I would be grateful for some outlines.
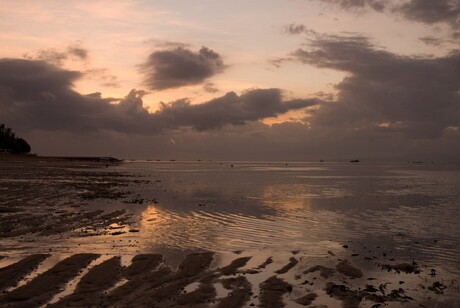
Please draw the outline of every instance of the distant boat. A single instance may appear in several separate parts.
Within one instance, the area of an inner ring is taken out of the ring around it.
[[[361,161],[357,159],[355,160],[350,160],[351,163],[358,163]]]

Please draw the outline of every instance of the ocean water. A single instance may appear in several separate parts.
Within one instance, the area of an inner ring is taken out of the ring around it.
[[[137,218],[136,224],[140,231],[136,236],[141,249],[167,248],[188,250],[199,249],[223,252],[243,250],[276,251],[303,250],[313,257],[322,257],[329,251],[349,244],[362,253],[391,254],[395,257],[423,261],[460,277],[460,164],[450,164],[331,163],[255,162],[164,162],[132,161],[114,168],[120,171],[150,180],[149,184],[129,187],[134,193],[154,201],[132,209]]]

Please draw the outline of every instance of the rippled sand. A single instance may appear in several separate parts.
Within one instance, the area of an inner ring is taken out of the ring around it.
[[[0,247],[0,271],[7,270],[15,277],[2,282],[8,286],[4,302],[13,303],[16,297],[27,298],[24,302],[40,300],[31,293],[27,296],[13,295],[43,275],[56,285],[56,289],[40,301],[57,305],[78,305],[86,280],[117,267],[114,275],[104,278],[93,295],[105,303],[122,303],[122,299],[104,298],[112,292],[123,294],[124,300],[141,296],[122,287],[131,280],[125,272],[139,259],[146,255],[161,255],[161,263],[152,263],[150,271],[163,273],[166,280],[176,286],[171,299],[162,299],[155,287],[145,277],[138,282],[150,297],[160,299],[161,306],[190,305],[276,306],[325,305],[332,307],[339,305],[371,306],[384,302],[391,306],[441,303],[445,306],[458,307],[460,299],[460,238],[459,217],[460,165],[434,164],[262,163],[224,162],[128,162],[107,167],[102,164],[37,159],[33,160],[0,160],[0,235],[2,239]],[[213,253],[210,261],[196,273],[184,280],[179,274],[180,265],[189,253]],[[85,256],[78,265],[78,275],[72,272],[63,278],[49,278],[44,274],[61,260],[80,254]],[[236,260],[247,260],[231,273],[225,276],[220,270]],[[16,262],[33,262],[25,274]],[[409,273],[404,272],[405,265],[415,266],[416,270]]]

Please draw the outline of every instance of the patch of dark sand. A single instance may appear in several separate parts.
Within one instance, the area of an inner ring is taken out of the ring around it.
[[[30,273],[34,271],[45,259],[50,256],[47,254],[36,254],[27,257],[17,262],[6,267],[0,269],[0,292],[8,288],[16,286],[18,282]]]
[[[178,271],[176,275],[180,278],[181,277],[185,277],[183,278],[194,276],[200,273],[209,268],[211,264],[214,260],[214,253],[210,252],[205,253],[196,253],[188,254],[185,259],[178,267]]]
[[[108,295],[104,304],[109,306],[115,304],[121,306],[144,307],[142,306],[167,307],[174,306],[183,289],[192,282],[197,282],[205,276],[214,258],[214,253],[195,253],[187,255],[178,268],[176,272],[167,267],[161,267],[155,271],[137,275],[134,277],[130,277],[130,281],[116,289],[112,293]],[[200,292],[192,293],[197,297],[196,301],[199,302],[204,298],[206,302],[214,297],[215,291],[211,291],[204,285]],[[201,292],[208,294],[201,297]]]
[[[158,254],[141,254],[133,257],[130,265],[126,269],[124,275],[126,279],[131,279],[147,274],[159,266],[164,260],[163,256]]]
[[[102,295],[104,291],[114,286],[121,278],[123,269],[120,261],[120,257],[114,257],[108,260],[107,260],[100,264],[95,266],[85,275],[81,279],[76,288],[75,292],[52,305],[47,306],[49,307],[83,307],[98,306],[102,304]]]
[[[189,293],[181,294],[177,297],[176,304],[178,305],[190,307],[195,307],[213,302],[215,301],[216,292],[215,288],[211,285],[206,283],[201,283],[197,289]]]
[[[252,286],[245,276],[239,276],[238,277],[234,277],[221,280],[222,285],[227,289],[232,290],[232,292],[228,294],[228,296],[224,298],[218,303],[217,308],[231,308],[244,307],[249,300],[251,294]]]
[[[243,257],[234,260],[228,265],[219,269],[220,273],[225,276],[231,275],[235,275],[240,267],[242,267],[246,265],[247,263],[251,258],[252,257]]]
[[[292,290],[292,286],[288,283],[281,279],[275,276],[272,276],[260,284],[260,307],[269,307],[271,308],[284,307],[284,303],[282,300],[282,296],[286,293],[290,292]]]
[[[130,223],[130,216],[117,211],[105,215],[97,211],[98,216],[94,216],[95,212],[74,210],[83,208],[88,203],[86,199],[119,199],[131,193],[123,190],[142,181],[133,176],[117,172],[100,171],[106,165],[89,162],[70,161],[52,158],[25,159],[18,163],[6,162],[0,162],[0,177],[6,181],[2,185],[2,201],[0,205],[0,238],[4,237],[8,238],[34,234],[45,235],[61,235],[66,232],[73,236],[78,235],[82,236],[106,233],[106,229],[112,223],[121,220],[125,223]],[[77,232],[82,230],[81,235]]]
[[[336,266],[337,271],[343,274],[352,278],[359,278],[363,277],[363,274],[361,270],[351,265],[347,260],[343,260],[338,264]]]
[[[51,299],[53,295],[57,294],[63,286],[73,278],[91,262],[99,257],[99,254],[76,254],[61,261],[52,268],[32,280],[26,285],[20,287],[5,295],[0,301],[0,305],[7,305],[11,307],[34,307],[42,305]]]
[[[306,274],[318,271],[320,272],[320,276],[327,279],[335,273],[335,270],[331,268],[325,267],[321,265],[318,265],[311,267],[304,271],[303,273]]]
[[[104,297],[103,304],[102,306],[110,306],[115,304],[121,306],[128,306],[132,303],[145,304],[148,300],[146,294],[155,288],[160,287],[163,283],[167,282],[173,271],[168,267],[163,267],[151,272],[146,273],[137,277],[133,277],[124,284],[116,288]]]
[[[296,258],[292,257],[289,259],[289,263],[284,266],[280,269],[276,271],[275,272],[275,273],[279,274],[283,274],[286,273],[290,270],[296,265],[298,264],[298,260]]]
[[[0,237],[8,238],[31,234],[37,234],[41,236],[47,236],[60,234],[75,230],[83,230],[88,229],[95,230],[96,234],[106,233],[105,229],[114,223],[122,225],[127,225],[132,216],[126,214],[126,210],[116,211],[102,215],[105,211],[99,210],[86,212],[85,211],[47,214],[34,214],[24,213],[4,216],[0,218]]]
[[[17,207],[8,207],[0,206],[0,213],[12,213],[21,212],[22,210],[21,208]]]
[[[216,291],[213,285],[219,277],[223,276],[235,275],[239,273],[238,269],[246,265],[251,258],[252,257],[244,257],[233,260],[229,265],[204,275],[199,281],[200,283],[199,288],[194,291],[186,294],[180,295],[177,300],[178,304],[190,306],[198,306],[199,304],[214,303],[216,299]],[[233,290],[228,296],[219,302],[219,307],[242,307],[241,303],[245,303],[250,297],[251,290],[251,285],[244,276],[240,276],[220,280],[225,288]],[[247,271],[242,272],[247,274]]]
[[[399,274],[399,273],[403,272],[408,274],[413,273],[418,274],[420,273],[420,269],[417,263],[413,261],[410,265],[410,263],[390,264],[380,264],[380,266],[382,270],[386,270],[389,272],[393,270]]]
[[[312,303],[318,296],[317,294],[312,292],[313,293],[309,293],[304,296],[301,297],[295,300],[295,302],[301,305],[307,306],[312,304]]]
[[[123,277],[129,281],[114,290],[106,296],[106,302],[113,303],[121,301],[130,295],[137,296],[137,292],[144,289],[147,282],[154,286],[158,284],[166,277],[170,275],[171,269],[167,268],[163,268],[153,272],[153,270],[158,268],[163,261],[163,256],[158,254],[140,254],[133,257],[131,263],[122,273]]]
[[[178,271],[169,277],[167,279],[159,288],[155,289],[148,293],[149,298],[159,304],[167,306],[173,304],[176,296],[190,283],[198,281],[205,276],[214,259],[214,253],[194,253],[186,256],[185,260],[178,266]],[[211,293],[215,295],[215,291]],[[195,296],[199,294],[195,292]]]

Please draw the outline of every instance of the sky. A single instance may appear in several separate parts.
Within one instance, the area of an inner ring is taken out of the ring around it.
[[[29,142],[33,152],[43,155],[113,156],[127,159],[298,160],[415,160],[458,161],[460,151],[460,0],[176,0],[127,0],[123,1],[87,0],[50,1],[2,0],[0,8],[0,121]]]

